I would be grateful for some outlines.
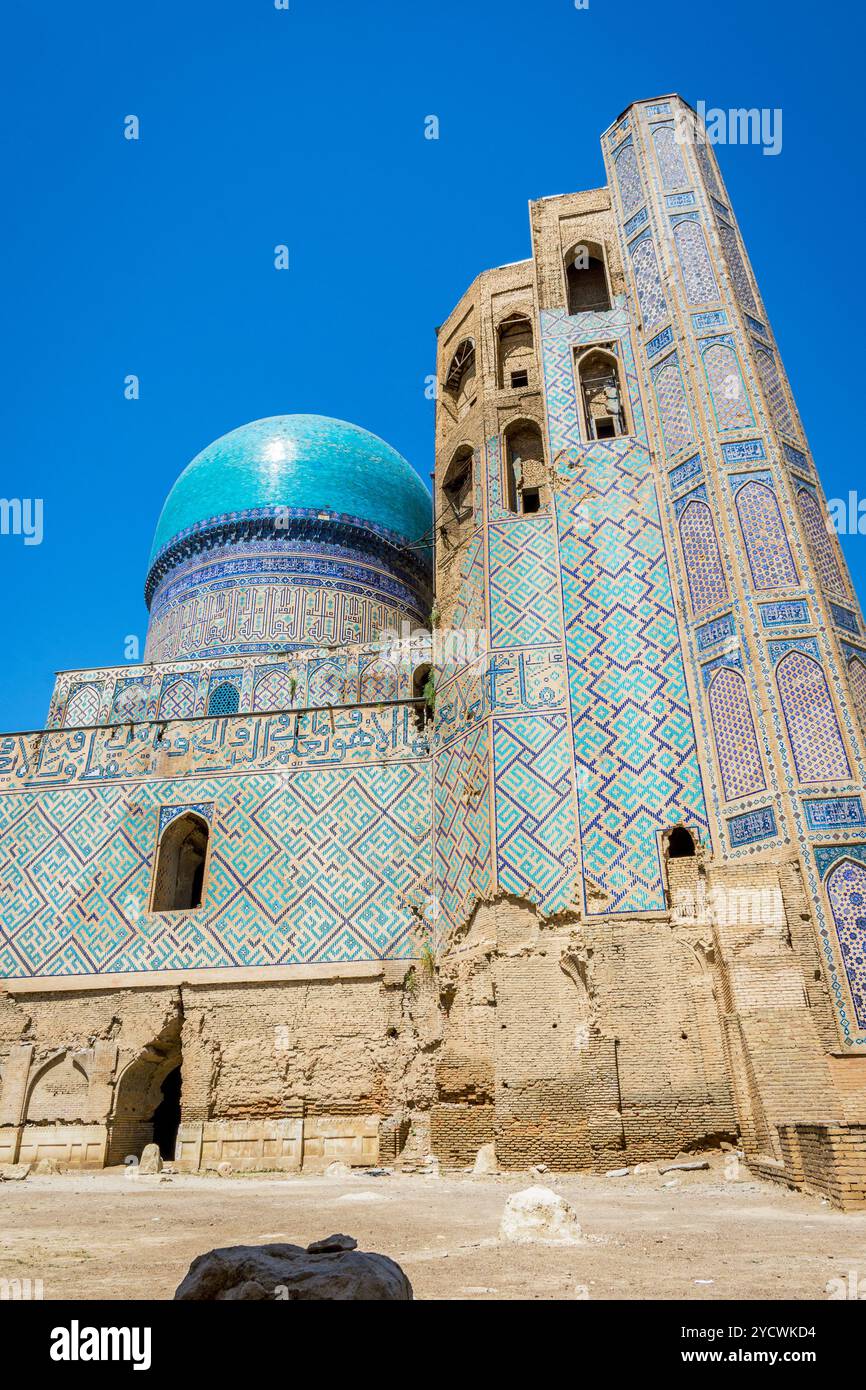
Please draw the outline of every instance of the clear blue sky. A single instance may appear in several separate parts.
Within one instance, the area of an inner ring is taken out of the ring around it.
[[[584,12],[567,0],[437,0],[291,0],[287,13],[268,0],[23,3],[5,15],[2,111],[6,325],[2,336],[3,496],[44,497],[46,537],[38,548],[0,536],[0,590],[5,678],[0,685],[0,730],[41,726],[55,669],[122,662],[124,636],[147,629],[142,590],[153,531],[166,492],[189,459],[213,438],[250,419],[282,412],[318,412],[350,419],[384,436],[427,477],[432,466],[433,418],[423,379],[434,367],[434,331],[476,272],[528,254],[527,200],[602,183],[598,135],[632,99],[678,90],[693,104],[782,108],[784,148],[774,159],[751,147],[721,149],[722,166],[830,497],[860,485],[859,414],[864,368],[861,286],[845,274],[861,258],[863,152],[856,139],[862,96],[863,20],[856,7],[734,0],[702,10],[691,0],[592,0]],[[866,591],[864,539],[845,543],[861,593]],[[142,121],[138,144],[123,139],[123,119],[132,112]],[[290,246],[291,271],[272,269],[276,243]],[[140,376],[141,400],[123,400],[126,374]],[[440,141],[422,138],[427,114],[441,118]]]

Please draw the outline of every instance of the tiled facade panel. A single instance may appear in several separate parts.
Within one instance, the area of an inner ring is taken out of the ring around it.
[[[687,504],[680,517],[679,530],[693,613],[698,616],[725,604],[728,598],[728,590],[712,514],[708,505],[699,499]]]
[[[758,482],[748,482],[736,493],[736,505],[748,556],[752,580],[756,590],[797,585],[799,580],[778,503],[773,490]]]
[[[798,777],[801,782],[814,782],[850,777],[850,769],[844,744],[825,675],[820,665],[807,654],[792,650],[780,660],[776,668],[776,679]]]
[[[9,977],[334,962],[417,954],[409,902],[429,897],[432,871],[429,764],[400,763],[347,769],[309,768],[289,773],[66,787],[0,794],[0,888],[5,906],[0,944],[0,972]],[[204,800],[214,803],[204,903],[199,911],[156,913],[148,912],[160,807],[196,805]]]
[[[724,793],[728,801],[764,790],[766,783],[744,678],[740,673],[725,667],[713,677],[708,692],[708,697]]]

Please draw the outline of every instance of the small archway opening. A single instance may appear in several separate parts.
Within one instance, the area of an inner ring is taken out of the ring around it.
[[[174,1158],[181,1114],[182,1064],[181,1036],[182,1022],[176,1015],[123,1071],[115,1089],[109,1126],[107,1166],[118,1165],[140,1157],[147,1143],[157,1143],[164,1158]]]
[[[414,712],[415,721],[419,732],[424,732],[428,724],[432,720],[434,699],[433,690],[433,673],[431,664],[422,664],[413,673],[413,698],[417,701]]]
[[[448,548],[454,549],[471,528],[474,512],[473,485],[473,451],[469,445],[462,445],[456,451],[446,471],[442,485],[442,500],[440,533]]]
[[[209,826],[203,818],[192,812],[185,812],[167,825],[159,842],[154,873],[154,885],[151,912],[194,910],[201,906],[204,886],[204,878],[209,840]]]
[[[542,500],[542,490],[548,485],[545,472],[543,440],[539,426],[534,421],[522,420],[509,425],[504,432],[503,467],[503,505],[507,510],[526,514],[539,511]]]
[[[672,828],[667,837],[666,854],[668,860],[678,858],[693,858],[697,855],[695,841],[691,833],[685,826],[680,825]]]
[[[530,376],[534,363],[533,332],[529,317],[516,313],[510,315],[500,323],[497,332],[499,380],[500,387],[506,389],[526,389],[530,384]]]
[[[223,681],[213,687],[209,695],[207,712],[209,716],[218,716],[238,713],[240,693],[237,686],[233,682]]]
[[[583,412],[586,436],[590,441],[617,437],[628,433],[628,423],[618,361],[612,353],[598,348],[580,356],[577,365],[579,391]]]
[[[460,343],[452,359],[447,372],[444,387],[445,398],[451,402],[459,418],[472,403],[477,393],[476,372],[476,353],[474,340],[468,337]]]
[[[602,312],[611,310],[611,304],[603,250],[598,244],[581,242],[570,249],[565,258],[565,274],[569,315],[588,312]]]
[[[179,1064],[165,1077],[160,1088],[161,1098],[152,1117],[153,1141],[158,1145],[162,1158],[170,1160],[174,1158],[178,1131],[181,1118],[181,1068]]]

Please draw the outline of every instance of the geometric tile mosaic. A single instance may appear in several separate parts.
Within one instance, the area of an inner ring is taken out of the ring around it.
[[[814,493],[806,487],[798,489],[797,498],[804,527],[822,587],[833,595],[845,597],[846,591],[831,537],[828,531],[828,522]]]
[[[716,673],[709,687],[708,696],[725,798],[729,801],[764,790],[766,782],[763,770],[744,677],[738,672],[727,666]]]
[[[160,805],[187,810],[190,786],[185,782],[145,781],[130,785],[77,786],[0,796],[0,830],[6,850],[0,869],[0,887],[6,908],[0,936],[0,972],[9,977],[145,970],[373,959],[410,954],[412,915],[407,905],[431,872],[429,763],[405,762],[350,768],[306,768],[291,772],[195,780],[195,794],[213,801],[216,811],[205,900],[200,910],[167,914],[146,912]]]
[[[727,602],[728,593],[727,584],[721,560],[712,512],[705,502],[698,500],[690,502],[680,516],[679,529],[693,613],[697,616]]]
[[[736,494],[736,506],[740,521],[755,588],[763,589],[796,585],[799,581],[778,502],[772,489],[757,480],[743,485]]]
[[[558,586],[550,519],[533,518],[520,521],[491,525],[489,529],[491,642],[493,648],[557,641],[561,635],[558,605]]]
[[[825,675],[820,665],[802,651],[790,650],[776,666],[776,679],[799,780],[803,783],[850,777],[848,760]]]
[[[832,910],[841,954],[859,1026],[866,1029],[866,865],[853,859],[843,859],[832,870],[826,880],[826,887]]]
[[[494,720],[494,764],[498,881],[501,889],[538,901],[547,912],[565,908],[572,896],[576,859],[576,837],[568,722],[565,715],[553,715]]]

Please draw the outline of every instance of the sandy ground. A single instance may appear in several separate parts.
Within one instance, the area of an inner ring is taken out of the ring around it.
[[[130,1179],[116,1169],[90,1175],[30,1176],[26,1181],[0,1183],[0,1279],[42,1279],[45,1299],[170,1299],[194,1256],[217,1246],[284,1241],[303,1244],[337,1231],[355,1235],[361,1248],[387,1253],[405,1269],[419,1299],[781,1299],[824,1300],[829,1279],[866,1276],[866,1215],[845,1215],[816,1199],[755,1180],[746,1171],[740,1180],[726,1181],[720,1160],[709,1172],[662,1176],[655,1172],[622,1178],[523,1174],[476,1178],[469,1174],[318,1177],[263,1175],[229,1177],[176,1175],[169,1179]],[[561,1192],[578,1210],[586,1242],[572,1247],[503,1245],[497,1235],[506,1195],[539,1183]]]

